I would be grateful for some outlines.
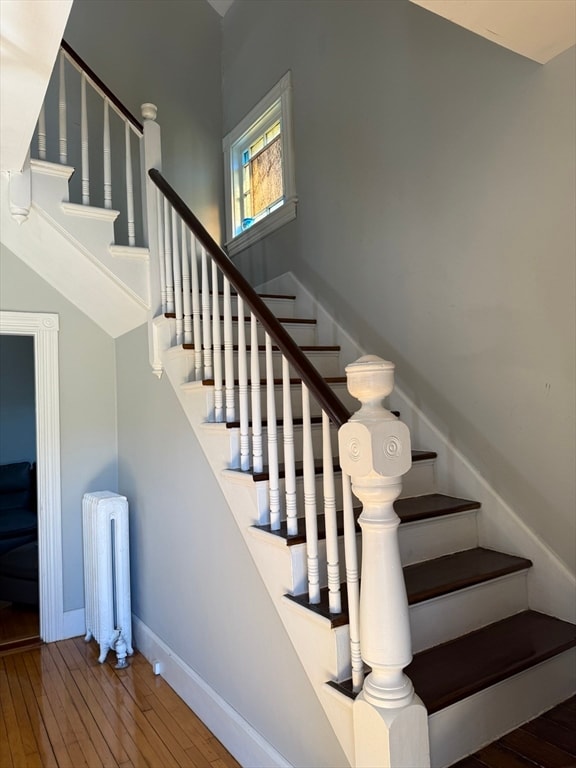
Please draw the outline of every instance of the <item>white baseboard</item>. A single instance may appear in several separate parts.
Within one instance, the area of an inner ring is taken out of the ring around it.
[[[134,643],[139,652],[151,663],[159,663],[160,674],[222,743],[240,764],[252,768],[292,768],[291,764],[279,753],[234,709],[218,694],[189,666],[179,657],[146,625],[133,614],[133,633]]]
[[[85,608],[63,612],[62,630],[63,634],[61,639],[65,639],[82,635],[84,635],[86,630],[85,615]]]

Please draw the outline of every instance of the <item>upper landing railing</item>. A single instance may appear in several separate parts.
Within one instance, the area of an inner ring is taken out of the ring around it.
[[[411,684],[402,671],[412,660],[407,600],[398,550],[397,529],[399,521],[392,506],[401,491],[401,477],[410,467],[410,441],[407,428],[380,404],[393,387],[393,365],[370,355],[347,367],[349,390],[363,405],[352,418],[337,395],[219,246],[161,174],[160,132],[154,105],[144,104],[142,125],[65,42],[37,127],[38,158],[66,164],[81,164],[80,204],[120,208],[128,245],[135,245],[139,226],[143,244],[150,248],[150,338],[154,340],[154,318],[165,313],[175,319],[175,342],[193,351],[192,381],[213,386],[212,421],[235,422],[239,431],[238,452],[232,466],[265,479],[265,513],[258,522],[275,531],[284,528],[288,537],[305,533],[308,601],[312,604],[321,602],[321,588],[327,585],[329,610],[335,617],[342,612],[341,574],[346,576],[351,655],[338,671],[341,680],[351,674],[355,691],[363,690],[364,701],[388,710],[405,706],[414,699]],[[363,541],[359,545],[352,491],[364,504],[359,520]],[[146,175],[135,174],[133,143],[139,142],[139,163]],[[151,342],[151,362],[156,373],[161,373],[162,363]],[[359,578],[359,549],[362,553],[362,591]],[[364,682],[364,662],[373,670]],[[319,520],[323,522],[324,540],[319,536]],[[338,545],[343,530],[344,546]]]

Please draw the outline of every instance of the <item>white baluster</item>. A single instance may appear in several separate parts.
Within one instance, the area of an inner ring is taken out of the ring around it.
[[[190,264],[188,249],[188,228],[182,220],[181,225],[182,272],[183,307],[184,323],[184,344],[192,344],[192,330],[191,287]]]
[[[131,152],[131,132],[130,125],[127,120],[125,123],[125,149],[126,171],[126,185],[127,207],[127,216],[128,242],[130,246],[135,246],[135,225],[134,204],[133,181],[133,174]]]
[[[240,467],[242,471],[248,471],[250,467],[249,417],[248,396],[248,385],[246,340],[244,316],[244,302],[239,294],[237,300],[238,322],[238,362],[239,396],[240,438]]]
[[[267,394],[267,411],[266,415],[267,425],[267,440],[269,475],[269,493],[270,525],[272,530],[280,529],[281,519],[279,483],[278,448],[274,377],[271,337],[266,333],[265,339],[266,372]]]
[[[212,346],[211,335],[211,308],[207,256],[205,248],[202,245],[201,252],[201,264],[202,274],[201,278],[202,292],[201,298],[202,304],[202,322],[203,344],[204,368],[204,380],[213,378]]]
[[[168,305],[166,281],[166,263],[164,249],[164,208],[162,200],[162,195],[159,189],[154,187],[156,198],[157,219],[158,225],[157,229],[158,249],[159,272],[161,292],[161,297],[162,315],[168,311],[167,305]]]
[[[180,255],[179,250],[178,223],[176,210],[172,209],[172,247],[174,282],[174,297],[176,324],[176,345],[183,344],[183,320],[182,279]]]
[[[327,575],[329,595],[329,609],[331,613],[341,613],[341,606],[340,573],[338,543],[338,537],[336,513],[336,506],[332,448],[330,436],[330,422],[327,415],[323,410],[322,415],[323,457],[323,485],[327,564]]]
[[[257,318],[251,313],[251,394],[252,416],[252,442],[253,468],[254,472],[262,472],[263,468],[263,440],[262,435],[260,371]]]
[[[104,98],[103,105],[104,105],[103,132],[103,153],[104,175],[104,206],[107,210],[112,208],[112,193],[111,170],[111,155],[110,134],[109,111],[109,102],[107,98]]]
[[[202,380],[202,330],[201,309],[198,274],[198,258],[199,244],[194,236],[191,249],[191,274],[192,296],[193,332],[194,354],[194,380],[198,381]]]
[[[285,497],[287,532],[289,536],[297,535],[298,529],[296,494],[295,459],[294,436],[290,378],[290,370],[288,360],[282,355],[283,406],[283,437],[285,472]]]
[[[46,160],[46,130],[45,107],[43,103],[40,113],[38,123],[38,153],[39,159]]]
[[[344,544],[344,552],[346,572],[351,658],[352,680],[353,690],[356,694],[361,690],[364,679],[364,668],[360,648],[359,607],[359,577],[357,537],[350,477],[342,471],[343,507]]]
[[[59,159],[61,164],[67,164],[67,114],[66,91],[65,68],[65,54],[61,50],[59,64]]]
[[[169,201],[164,197],[164,248],[167,300],[166,304],[168,313],[173,313],[175,310],[174,281],[172,261],[171,230],[171,219]]]
[[[233,334],[232,325],[232,316],[231,305],[230,284],[227,278],[223,276],[224,326],[224,356],[225,378],[225,396],[226,422],[235,421],[234,384]],[[244,323],[244,318],[238,317],[238,327]]]
[[[316,503],[315,474],[311,424],[309,394],[306,384],[302,383],[303,444],[304,500],[308,578],[309,603],[316,604],[320,602],[319,565],[318,546],[317,512]]]
[[[343,470],[351,476],[353,493],[364,503],[359,521],[362,531],[362,570],[360,604],[360,634],[362,659],[373,668],[354,704],[355,731],[362,734],[370,727],[373,738],[356,740],[356,766],[393,765],[429,766],[429,754],[427,713],[404,672],[412,657],[408,605],[397,537],[399,521],[392,505],[401,492],[402,476],[411,466],[410,436],[407,428],[382,406],[382,399],[392,391],[394,365],[374,356],[365,356],[346,368],[349,392],[362,402],[361,408],[339,431],[340,460]]]
[[[216,262],[212,262],[212,317],[214,381],[214,394],[215,420],[218,422],[224,421],[224,409],[223,386],[222,363],[221,322],[220,307],[218,285],[218,274]]]
[[[86,75],[82,72],[81,79],[81,172],[82,200],[82,205],[90,205],[89,174],[89,150],[88,127],[87,105],[86,96]]]

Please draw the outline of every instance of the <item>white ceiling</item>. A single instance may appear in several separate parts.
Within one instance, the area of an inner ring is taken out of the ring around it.
[[[22,168],[31,140],[53,66],[73,0],[1,0],[0,22],[0,170],[17,170]]]
[[[500,45],[540,63],[545,63],[576,43],[576,0],[410,0],[412,2]],[[235,0],[207,0],[223,17]]]
[[[576,43],[576,0],[410,0],[414,3],[494,42],[526,57],[543,64]]]

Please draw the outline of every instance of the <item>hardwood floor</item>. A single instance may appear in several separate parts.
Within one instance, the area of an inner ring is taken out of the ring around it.
[[[576,768],[576,697],[572,697],[542,715],[480,750],[473,755],[453,765],[452,768]]]
[[[0,767],[6,768],[135,768],[142,766],[149,768],[241,768],[234,759],[164,680],[154,675],[149,664],[137,652],[131,659],[130,668],[115,670],[113,653],[105,664],[97,663],[98,647],[94,642],[87,644],[80,638],[75,638],[0,657]]]
[[[33,647],[40,644],[39,627],[39,612],[37,607],[0,602],[0,656],[7,653],[23,647]],[[0,763],[0,768],[4,767]]]

